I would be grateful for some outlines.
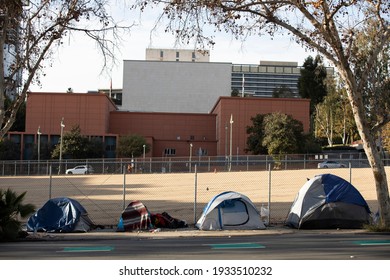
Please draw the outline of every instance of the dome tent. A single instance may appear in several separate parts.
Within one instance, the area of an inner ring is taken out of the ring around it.
[[[341,228],[360,228],[365,224],[369,223],[370,219],[370,210],[368,205],[358,190],[348,182],[337,176],[330,174],[324,174],[316,176],[305,183],[299,191],[291,207],[285,223],[291,227],[302,229],[318,229]]]
[[[249,198],[242,194],[232,191],[228,191],[215,196],[209,202],[206,206],[200,218],[195,226],[199,229],[203,230],[244,229],[265,229],[265,224],[261,221],[259,212]]]
[[[86,210],[78,201],[65,197],[51,198],[34,214],[29,219],[27,223],[27,231],[50,232],[59,232],[63,233],[72,232],[88,232],[94,225],[90,219]]]

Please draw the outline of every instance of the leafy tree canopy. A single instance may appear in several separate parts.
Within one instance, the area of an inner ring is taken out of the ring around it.
[[[2,139],[4,140],[0,140],[0,160],[20,160],[20,145],[8,139]]]
[[[323,64],[320,56],[316,56],[314,59],[310,56],[304,61],[303,68],[300,70],[301,74],[298,81],[298,87],[299,93],[302,98],[307,98],[311,100],[310,105],[310,109],[311,115],[314,111],[314,107],[319,103],[322,102],[327,93],[327,90],[325,82],[327,75],[326,69]]]
[[[143,153],[144,149],[144,144],[145,146],[145,153],[148,153],[150,150],[150,145],[147,143],[145,138],[139,135],[135,134],[132,135],[120,136],[117,151],[118,156],[127,158],[134,157],[139,157],[144,154]]]
[[[265,154],[267,153],[271,155],[280,154],[297,153],[303,150],[305,139],[303,132],[303,124],[299,121],[292,118],[292,116],[278,112],[274,112],[266,115],[259,114],[251,118],[253,126],[247,126],[247,134],[249,134],[247,141],[247,147],[246,152],[250,151],[254,154]]]
[[[104,151],[102,142],[97,140],[91,141],[86,137],[81,134],[80,126],[76,125],[72,127],[71,131],[64,133],[63,137],[62,146],[62,158],[76,159],[95,158],[100,158],[104,157]],[[60,143],[58,143],[52,152],[52,158],[59,158],[60,154]]]

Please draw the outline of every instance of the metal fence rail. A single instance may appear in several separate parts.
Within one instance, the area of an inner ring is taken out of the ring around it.
[[[272,169],[289,170],[310,169],[317,168],[317,164],[327,159],[331,160],[335,160],[353,168],[365,168],[369,166],[365,153],[334,153],[311,155],[285,155],[277,157],[264,155],[260,155],[224,157],[214,157],[200,156],[188,158],[132,158],[108,159],[62,160],[60,163],[58,160],[36,161],[4,161],[0,162],[0,176],[49,175],[51,166],[51,170],[52,174],[65,174],[66,170],[74,167],[78,165],[88,165],[92,167],[94,174],[122,174],[125,167],[129,173],[193,173],[195,164],[199,173],[203,172],[242,171],[263,171],[268,169],[270,164]],[[390,165],[390,159],[384,158],[385,165]]]

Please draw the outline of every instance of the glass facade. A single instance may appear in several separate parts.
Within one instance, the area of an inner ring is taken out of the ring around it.
[[[240,65],[234,64],[232,67],[232,73],[231,84],[232,90],[238,90],[241,96],[242,92],[246,95],[260,97],[272,97],[275,89],[282,88],[286,88],[290,89],[294,96],[298,97],[299,96],[297,84],[300,76],[300,69],[298,66],[282,65]]]

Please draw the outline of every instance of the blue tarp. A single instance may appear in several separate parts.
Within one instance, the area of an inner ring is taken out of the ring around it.
[[[83,218],[85,215],[87,218],[87,212],[83,206],[76,200],[65,197],[61,197],[59,198],[54,198],[49,200],[33,215],[29,219],[27,223],[27,231],[61,232],[72,232],[75,228],[81,219],[85,222]]]

